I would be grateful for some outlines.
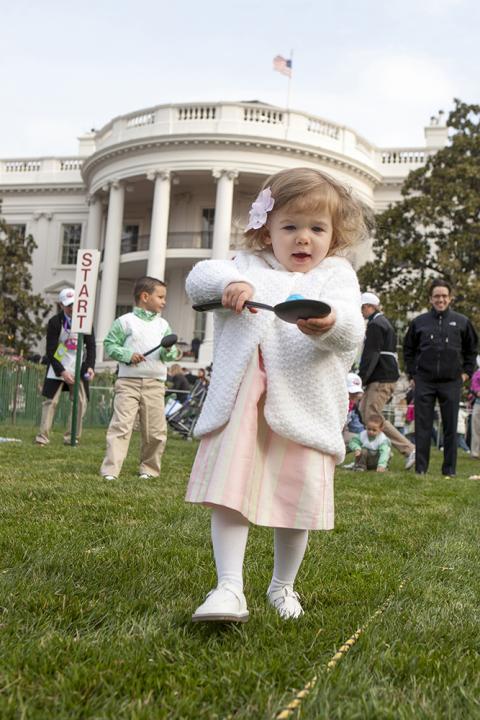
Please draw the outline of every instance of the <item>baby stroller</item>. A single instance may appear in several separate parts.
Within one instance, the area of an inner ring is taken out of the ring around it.
[[[177,433],[187,440],[191,440],[193,436],[193,432],[204,402],[207,393],[208,387],[203,381],[197,381],[188,395],[186,401],[182,404],[177,402],[170,406],[170,408],[166,407],[166,418],[169,426]]]

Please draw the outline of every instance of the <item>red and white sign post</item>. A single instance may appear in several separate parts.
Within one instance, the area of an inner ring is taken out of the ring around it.
[[[77,258],[75,288],[75,300],[73,308],[71,329],[73,333],[77,332],[77,348],[75,372],[75,381],[73,393],[73,400],[71,434],[71,446],[75,446],[78,422],[78,398],[81,368],[83,357],[83,344],[84,334],[90,334],[92,330],[98,272],[100,263],[100,251],[88,249],[78,251]]]

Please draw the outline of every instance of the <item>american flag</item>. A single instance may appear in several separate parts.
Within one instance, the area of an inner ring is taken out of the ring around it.
[[[287,59],[280,55],[277,55],[273,60],[273,69],[291,78],[292,74],[292,59]]]

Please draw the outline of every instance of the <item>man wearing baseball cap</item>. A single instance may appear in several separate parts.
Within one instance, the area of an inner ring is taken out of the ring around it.
[[[75,299],[74,289],[69,288],[63,288],[58,295],[58,301],[62,310],[50,319],[47,326],[46,351],[47,370],[42,391],[43,398],[41,422],[35,441],[38,446],[46,446],[49,442],[49,436],[53,422],[55,413],[62,391],[68,391],[72,401],[73,392],[77,346],[77,334],[71,332],[71,325],[73,306]],[[78,398],[77,441],[81,434],[83,417],[86,411],[89,380],[93,379],[95,362],[95,340],[93,334],[84,336],[85,357],[81,367],[81,379]],[[71,430],[64,434],[64,443],[69,445],[70,441]],[[69,425],[71,429],[71,412]]]
[[[366,389],[359,408],[364,423],[367,423],[371,414],[382,415],[385,405],[392,397],[399,374],[396,349],[397,340],[395,330],[389,321],[380,310],[380,298],[372,292],[365,292],[361,294],[362,314],[367,321],[365,342],[360,362],[359,374]],[[392,443],[405,457],[405,469],[411,469],[415,463],[415,446],[386,419],[382,430]]]

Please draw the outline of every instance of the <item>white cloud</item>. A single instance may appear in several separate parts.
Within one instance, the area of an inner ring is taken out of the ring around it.
[[[328,119],[345,124],[378,146],[388,147],[405,146],[421,146],[424,142],[424,127],[429,124],[430,117],[442,109],[448,114],[455,96],[465,97],[465,88],[454,82],[443,60],[439,62],[435,57],[417,53],[365,51],[361,53],[351,53],[346,62],[349,72],[342,72],[342,81],[337,87],[312,95],[296,91],[294,104]]]
[[[367,65],[363,74],[359,78],[360,91],[365,90],[369,96],[377,96],[385,101],[406,102],[411,105],[421,102],[437,102],[442,98],[451,98],[455,93],[455,86],[447,71],[442,67],[441,63],[430,57],[417,55],[401,54],[389,55],[377,54]]]
[[[75,152],[77,136],[92,126],[99,127],[117,115],[161,103],[259,98],[270,103],[286,104],[287,79],[270,69],[273,55],[295,49],[291,106],[347,125],[379,145],[422,144],[424,124],[441,108],[448,112],[455,96],[474,103],[478,95],[480,3],[476,0],[377,0],[312,3],[308,0],[293,5],[290,0],[267,0],[257,6],[254,0],[207,0],[207,6],[186,0],[182,5],[146,0],[144,14],[122,0],[97,0],[94,22],[83,6],[73,14],[60,0],[46,0],[31,12],[27,0],[16,0],[7,11],[9,32],[3,40],[1,61],[5,66],[1,95],[5,112],[0,114],[0,157]],[[238,46],[247,42],[255,52],[238,53]],[[84,38],[85,42],[73,42],[73,35]],[[115,33],[111,28],[111,17],[115,17]]]

